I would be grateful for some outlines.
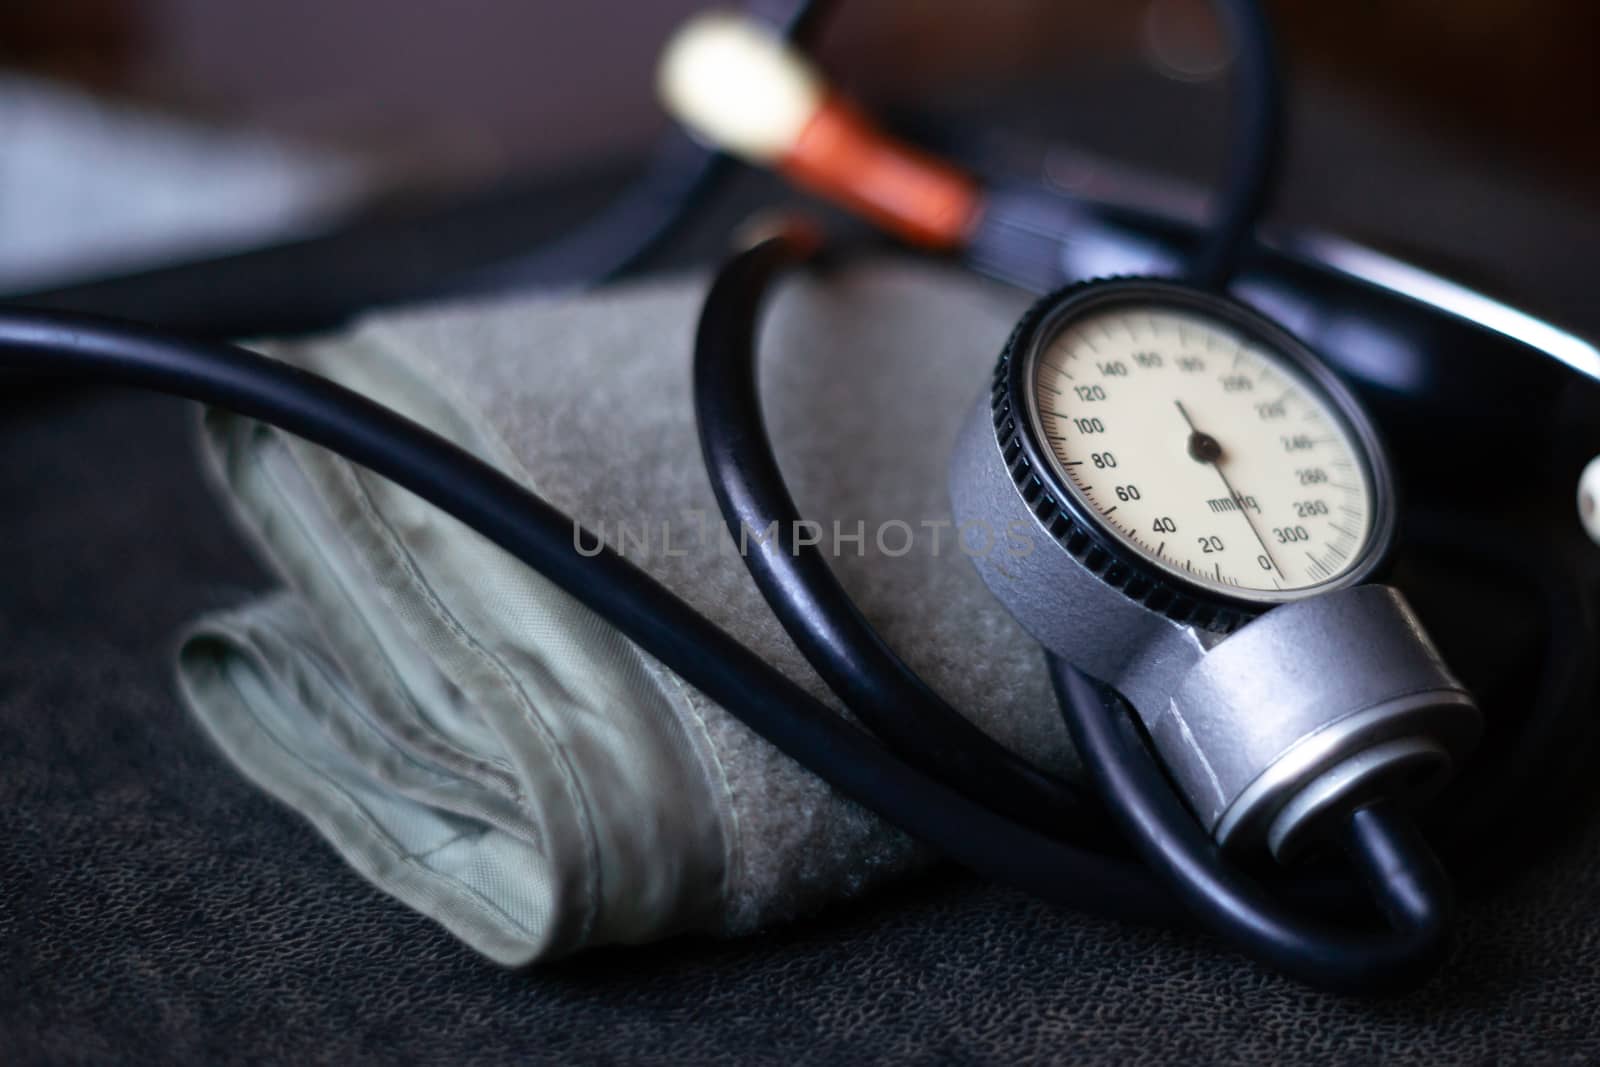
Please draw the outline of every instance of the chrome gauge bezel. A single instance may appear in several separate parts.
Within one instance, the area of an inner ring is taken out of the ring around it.
[[[1008,343],[997,368],[993,401],[997,442],[1018,489],[1031,511],[1065,549],[1106,582],[1147,606],[1178,620],[1225,633],[1270,607],[1369,581],[1386,563],[1393,546],[1397,512],[1394,481],[1387,454],[1374,424],[1352,392],[1306,345],[1269,318],[1229,298],[1173,282],[1152,279],[1126,278],[1079,283],[1041,300],[1024,316]],[[1038,361],[1052,340],[1081,317],[1117,306],[1153,304],[1216,321],[1277,356],[1322,396],[1356,443],[1368,485],[1371,532],[1350,568],[1322,582],[1293,590],[1242,590],[1232,594],[1204,586],[1146,556],[1110,528],[1069,479],[1053,449],[1047,445],[1033,380]]]

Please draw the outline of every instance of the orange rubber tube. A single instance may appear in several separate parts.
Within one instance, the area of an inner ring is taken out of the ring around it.
[[[846,206],[912,244],[945,251],[964,245],[981,210],[981,197],[974,179],[957,169],[885,135],[846,99],[830,95],[807,123],[797,139],[777,162],[777,169],[797,185]]]

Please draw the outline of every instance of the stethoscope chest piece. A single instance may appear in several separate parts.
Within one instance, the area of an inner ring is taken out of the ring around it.
[[[1317,837],[1320,828],[1375,798],[1418,797],[1440,784],[1480,732],[1480,715],[1397,590],[1375,584],[1394,539],[1396,507],[1388,462],[1372,423],[1352,394],[1303,344],[1272,321],[1232,300],[1168,281],[1115,279],[1076,285],[1041,301],[1023,318],[1001,355],[993,381],[962,432],[952,464],[952,499],[966,542],[988,549],[970,554],[990,589],[1048,651],[1120,692],[1136,709],[1159,756],[1197,817],[1218,843],[1288,855]]]

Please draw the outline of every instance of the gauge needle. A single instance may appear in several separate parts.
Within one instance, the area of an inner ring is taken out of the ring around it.
[[[1175,404],[1191,432],[1188,443],[1189,454],[1198,462],[1211,466],[1217,473],[1230,497],[1263,550],[1265,557],[1280,577],[1286,577],[1276,560],[1266,540],[1250,515],[1242,497],[1236,491],[1219,463],[1223,452],[1219,442],[1209,434],[1199,430],[1181,400],[1174,400]]]

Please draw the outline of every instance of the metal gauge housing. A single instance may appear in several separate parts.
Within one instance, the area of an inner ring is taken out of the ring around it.
[[[1399,591],[1372,582],[1391,550],[1396,518],[1392,475],[1374,427],[1356,400],[1301,342],[1265,317],[1224,297],[1163,280],[1115,279],[1082,284],[1044,299],[1027,313],[1004,348],[991,386],[959,435],[951,464],[951,501],[957,525],[991,548],[968,556],[997,599],[1045,649],[1119,692],[1139,714],[1152,745],[1200,823],[1223,846],[1267,849],[1282,859],[1321,838],[1353,809],[1379,798],[1419,800],[1446,778],[1480,733],[1481,716]]]
[[[1265,608],[1368,580],[1387,558],[1396,522],[1392,476],[1376,431],[1355,398],[1304,344],[1274,322],[1233,300],[1168,281],[1115,279],[1077,285],[1039,302],[1020,323],[1001,358],[991,400],[998,445],[1029,508],[1069,552],[1125,594],[1175,619],[1226,632]]]

